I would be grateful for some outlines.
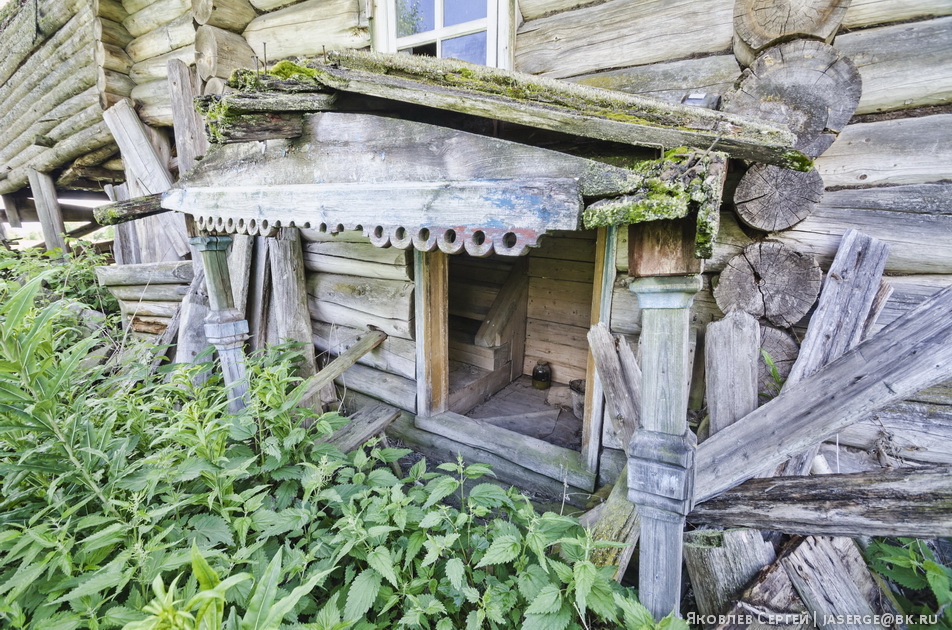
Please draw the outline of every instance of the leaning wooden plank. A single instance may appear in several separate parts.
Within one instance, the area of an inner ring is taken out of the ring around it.
[[[469,446],[491,452],[510,461],[555,479],[566,481],[569,485],[590,491],[594,489],[595,477],[580,465],[577,452],[476,419],[450,412],[446,412],[427,418],[418,416],[415,422],[417,428],[435,433]]]
[[[729,527],[745,527],[776,530],[786,533],[820,536],[907,536],[921,538],[952,536],[952,469],[947,468],[891,469],[866,473],[751,479],[711,500],[698,504],[689,517],[690,522]]]
[[[952,330],[945,319],[952,305],[952,287],[938,293],[919,307],[816,373],[784,391],[778,397],[698,446],[697,501],[706,500],[755,475],[759,470],[776,465],[790,456],[831,437],[839,431],[885,406],[903,399],[920,390],[948,379],[952,371]]]
[[[331,383],[357,362],[359,358],[379,345],[386,337],[385,333],[378,331],[371,331],[317,373],[306,379],[302,385],[305,389],[304,399],[318,395],[322,388]]]
[[[191,283],[194,275],[192,262],[187,261],[179,262],[145,263],[131,265],[117,265],[96,267],[97,281],[103,286],[171,284],[178,284]]]
[[[615,340],[606,324],[598,323],[590,330],[588,337],[597,370],[604,387],[608,409],[613,426],[623,445],[629,444],[640,421],[640,401],[635,398],[630,389],[615,348]]]
[[[810,324],[796,360],[783,387],[790,387],[810,376],[859,344],[866,329],[869,312],[879,291],[883,271],[890,248],[883,242],[850,228],[843,237],[836,256],[824,281],[818,305],[810,320]],[[808,474],[818,449],[814,446],[792,458],[782,466],[780,474],[794,476]]]
[[[358,359],[358,363],[410,379],[415,379],[416,374],[415,361],[415,343],[411,340],[388,336],[379,346]],[[312,320],[311,325],[315,347],[321,352],[337,356],[353,346],[368,331]]]
[[[168,87],[171,97],[174,126],[173,130],[180,174],[184,174],[191,170],[205,154],[208,148],[208,144],[204,131],[204,121],[195,109],[194,100],[200,92],[200,84],[191,68],[184,62],[178,59],[170,59],[167,65]]]
[[[65,239],[78,239],[91,234],[101,229],[103,227],[95,222],[91,222],[64,233]],[[42,250],[47,249],[45,241],[31,247]]]
[[[709,324],[706,331],[704,352],[707,401],[710,418],[710,432],[713,434],[732,424],[758,407],[758,366],[761,360],[759,351],[760,343],[760,326],[756,319],[743,311],[737,310],[726,315],[724,319]]]
[[[349,423],[331,434],[316,440],[317,444],[325,443],[332,444],[345,453],[355,450],[373,437],[380,434],[401,414],[401,410],[385,405],[380,404],[362,409],[353,415]]]
[[[157,193],[127,200],[117,201],[97,207],[93,211],[97,222],[101,225],[116,225],[144,217],[169,212],[161,207],[161,194]]]
[[[519,308],[525,299],[527,289],[528,279],[526,275],[527,261],[526,257],[522,257],[512,266],[509,276],[497,295],[488,312],[486,318],[481,325],[475,336],[475,345],[487,348],[498,346],[504,343],[503,332],[508,326],[510,319]]]
[[[28,173],[32,194],[36,202],[37,211],[41,223],[44,240],[50,250],[59,249],[62,254],[66,254],[68,250],[64,237],[65,227],[60,210],[54,183],[52,177],[48,174],[30,170]]]
[[[446,60],[420,62],[417,58],[405,55],[384,55],[353,52],[336,52],[328,55],[329,62],[340,67],[326,66],[318,80],[335,89],[493,118],[598,139],[638,145],[690,146],[705,150],[715,148],[736,157],[771,163],[801,170],[810,168],[810,160],[792,148],[793,139],[785,129],[749,119],[703,109],[661,103],[652,99],[598,90],[588,87]],[[520,98],[510,96],[518,93],[530,95]]]

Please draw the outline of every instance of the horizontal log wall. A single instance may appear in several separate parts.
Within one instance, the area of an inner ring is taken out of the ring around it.
[[[524,373],[529,375],[539,359],[551,364],[553,381],[568,384],[572,379],[585,379],[588,354],[586,335],[591,323],[592,296],[594,285],[595,235],[592,231],[550,234],[543,238],[540,247],[529,252],[528,314],[524,366]]]
[[[406,250],[374,247],[360,232],[346,232],[334,235],[313,230],[302,230],[308,301],[312,322],[313,339],[317,350],[335,356],[352,345],[363,331],[371,327],[384,332],[389,336],[381,345],[363,357],[336,381],[343,389],[356,391],[411,412],[415,410],[415,358],[413,302],[412,258]]]

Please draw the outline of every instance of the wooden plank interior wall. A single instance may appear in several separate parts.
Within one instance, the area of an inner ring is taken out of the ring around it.
[[[383,330],[389,336],[377,348],[365,355],[336,382],[345,388],[366,394],[407,411],[415,412],[416,386],[413,302],[412,253],[396,248],[377,249],[359,232],[343,232],[336,236],[312,230],[302,230],[308,299],[315,344],[319,352],[339,354],[370,326]]]
[[[568,383],[573,379],[585,379],[588,347],[586,334],[590,326],[592,297],[594,286],[595,231],[561,232],[547,235],[542,239],[540,247],[531,251],[529,257],[528,315],[524,367],[524,374],[530,374],[537,361],[542,360],[550,362],[554,382]]]

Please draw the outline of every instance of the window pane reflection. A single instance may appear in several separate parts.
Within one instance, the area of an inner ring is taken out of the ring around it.
[[[397,36],[402,37],[435,29],[435,5],[434,0],[396,0],[397,20]]]
[[[487,3],[482,0],[444,0],[444,26],[449,26],[487,17]]]
[[[453,58],[477,64],[486,64],[487,36],[485,31],[445,40],[442,43],[442,52],[441,56],[444,58]]]

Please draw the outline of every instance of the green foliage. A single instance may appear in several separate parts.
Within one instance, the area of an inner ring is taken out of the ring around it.
[[[929,628],[952,629],[952,568],[938,563],[934,554],[924,541],[910,538],[876,539],[865,549],[870,568],[887,580],[891,585],[903,615],[920,616],[934,620],[926,623],[909,625],[910,629]]]
[[[786,380],[781,375],[771,355],[764,349],[760,349],[761,356],[767,367],[771,378],[771,382],[768,386],[766,392],[760,392],[759,396],[768,400],[776,397],[780,392]]]
[[[298,354],[287,345],[249,360],[249,407],[240,414],[229,414],[225,390],[217,376],[202,382],[194,377],[209,366],[172,366],[132,387],[102,367],[83,361],[92,341],[77,332],[61,302],[45,304],[37,298],[47,277],[38,277],[8,295],[0,313],[0,625],[5,628],[124,628],[128,630],[270,630],[285,627],[349,630],[382,628],[479,629],[522,627],[527,629],[648,628],[656,626],[630,593],[612,581],[613,568],[597,567],[590,558],[600,546],[574,519],[552,513],[540,514],[516,491],[483,481],[489,466],[448,463],[429,473],[424,459],[399,478],[388,466],[408,452],[371,442],[347,455],[316,440],[345,422],[336,414],[315,415],[296,406],[304,391],[294,368]],[[686,627],[670,618],[657,627]]]

